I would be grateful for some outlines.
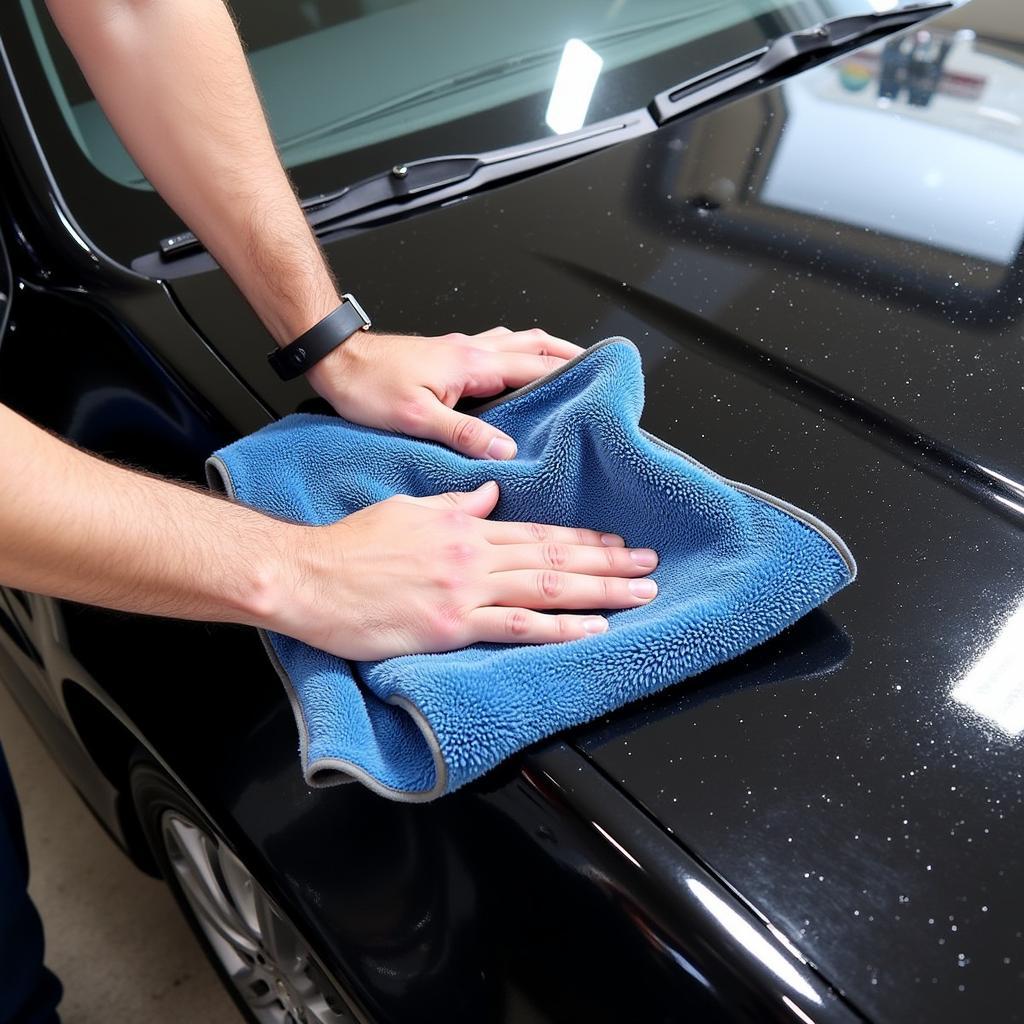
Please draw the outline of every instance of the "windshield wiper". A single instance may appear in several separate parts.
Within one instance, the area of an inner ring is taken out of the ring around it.
[[[646,110],[641,109],[573,132],[511,147],[474,154],[438,156],[398,165],[333,193],[303,200],[301,204],[313,231],[375,223],[426,205],[436,205],[455,200],[490,184],[526,175],[541,169],[565,162],[655,129],[655,124]],[[160,254],[165,259],[202,251],[202,244],[190,231],[160,240]]]
[[[756,86],[875,37],[912,24],[939,11],[955,6],[953,0],[907,6],[887,12],[835,18],[805,30],[788,33],[748,54],[661,92],[644,108],[572,132],[511,147],[474,154],[438,156],[398,165],[333,193],[306,198],[301,204],[313,231],[377,223],[421,207],[452,202],[493,183],[510,180],[565,162],[655,129],[660,124],[750,86]],[[160,240],[160,258],[164,261],[202,251],[202,243],[189,231]],[[139,257],[148,272],[159,273],[149,265],[152,257]]]
[[[915,4],[888,11],[840,17],[824,21],[807,29],[788,33],[745,55],[661,92],[650,103],[649,110],[659,125],[681,115],[742,90],[783,76],[807,64],[828,58],[845,49],[862,44],[876,37],[913,24],[938,12],[956,6],[951,0],[941,2]]]

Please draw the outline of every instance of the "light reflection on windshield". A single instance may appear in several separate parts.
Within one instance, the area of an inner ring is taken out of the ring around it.
[[[587,111],[603,64],[603,58],[583,41],[575,38],[566,42],[546,111],[545,122],[556,134],[563,134],[581,129],[586,120]]]

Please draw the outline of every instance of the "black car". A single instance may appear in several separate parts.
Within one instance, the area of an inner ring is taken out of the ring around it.
[[[392,804],[355,785],[311,791],[300,777],[293,715],[253,630],[132,616],[0,590],[0,672],[95,815],[143,870],[164,875],[243,1010],[255,1021],[1008,1021],[1024,1017],[1024,740],[1024,254],[1024,11],[1015,0],[898,9],[890,0],[515,3],[372,0],[234,4],[282,153],[342,284],[356,289],[380,328],[429,334],[535,324],[583,344],[623,334],[640,346],[648,382],[644,427],[731,478],[750,482],[821,515],[847,539],[861,566],[858,583],[769,643],[718,669],[531,750],[461,792],[424,806]],[[272,344],[238,292],[137,172],[76,72],[38,0],[0,5],[2,236],[7,258],[0,399],[87,449],[196,483],[212,449],[316,399],[304,383],[282,384],[264,361]]]

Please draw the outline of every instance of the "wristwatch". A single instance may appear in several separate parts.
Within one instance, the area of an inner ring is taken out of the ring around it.
[[[358,330],[368,330],[372,323],[352,293],[344,293],[342,304],[291,343],[268,354],[268,362],[282,380],[288,381],[300,376],[337,348]]]

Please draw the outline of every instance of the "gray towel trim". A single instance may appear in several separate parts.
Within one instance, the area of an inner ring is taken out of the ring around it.
[[[686,453],[644,430],[640,431],[648,440],[677,455],[724,483],[749,496],[762,501],[789,515],[817,533],[832,546],[844,562],[851,576],[851,582],[856,579],[858,569],[854,557],[846,544],[836,531],[817,517],[787,501],[751,485],[724,477]]]
[[[613,343],[622,342],[639,351],[634,343],[628,339],[621,336],[610,336],[590,346],[578,355],[550,373],[506,394],[474,407],[472,411],[475,415],[485,412],[528,394],[542,386],[547,384],[564,374],[595,352]]]
[[[281,663],[265,629],[256,629],[269,659],[284,687],[295,720],[299,738],[300,760],[305,781],[311,788],[328,788],[357,780],[377,794],[399,802],[418,803],[431,801],[444,794],[448,781],[447,765],[442,756],[436,736],[428,721],[417,706],[396,694],[387,701],[406,712],[420,731],[430,751],[435,769],[435,785],[428,791],[414,792],[392,788],[381,783],[356,764],[340,758],[322,758],[309,762],[309,735],[307,723],[291,679]],[[222,459],[215,455],[208,458],[205,465],[207,481],[212,491],[222,493],[233,500],[238,500],[230,474]]]

